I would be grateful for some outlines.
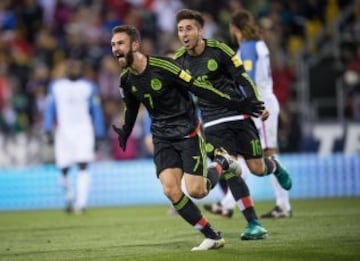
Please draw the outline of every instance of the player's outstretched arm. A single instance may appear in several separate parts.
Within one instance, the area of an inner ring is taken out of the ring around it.
[[[140,104],[137,100],[133,98],[129,95],[125,95],[123,100],[124,100],[126,108],[125,111],[124,124],[121,128],[117,127],[114,123],[112,126],[113,130],[117,133],[118,137],[119,144],[123,151],[127,150],[126,149],[126,144],[134,126],[137,116],[139,110]]]
[[[259,117],[262,113],[265,108],[263,102],[252,97],[241,97],[231,96],[228,94],[224,93],[219,90],[215,88],[209,83],[205,82],[207,81],[202,82],[195,80],[196,81],[190,82],[192,86],[189,87],[190,89],[195,95],[213,102],[216,104],[226,107],[230,109],[235,110],[243,114],[248,114],[254,117]]]

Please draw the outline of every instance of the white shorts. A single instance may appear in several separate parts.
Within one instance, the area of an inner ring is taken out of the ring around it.
[[[80,128],[74,129],[65,131],[57,130],[55,136],[55,155],[56,165],[60,168],[68,167],[76,163],[90,162],[94,160],[95,156],[95,140],[94,133],[93,129],[85,128]]]
[[[258,129],[262,147],[263,149],[272,148],[278,148],[278,119],[280,110],[279,103],[275,95],[272,95],[267,97],[262,97],[266,107],[269,111],[270,114],[268,119],[265,122],[258,118],[254,118],[254,121],[257,128]]]

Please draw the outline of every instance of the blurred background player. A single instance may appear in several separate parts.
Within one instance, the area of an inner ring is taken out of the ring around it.
[[[54,143],[56,165],[61,169],[60,183],[64,191],[66,206],[65,211],[71,212],[75,209],[76,213],[82,214],[87,207],[87,203],[90,183],[88,164],[95,160],[95,147],[96,143],[95,136],[100,139],[105,136],[105,129],[102,110],[95,83],[82,77],[83,66],[81,60],[75,58],[71,58],[66,61],[65,73],[65,77],[57,79],[50,83],[48,93],[44,115],[44,128],[48,138],[49,143],[56,142]],[[76,164],[78,168],[78,173],[76,183],[76,198],[68,175],[70,167]]]
[[[268,157],[277,158],[278,148],[277,137],[278,133],[279,103],[273,91],[273,83],[271,75],[270,60],[270,55],[269,50],[266,44],[261,38],[259,29],[254,18],[251,13],[245,10],[234,12],[229,28],[233,39],[239,46],[237,53],[244,65],[246,71],[251,78],[255,82],[261,98],[264,102],[266,107],[269,112],[269,117],[265,120],[253,118],[260,135],[262,148],[264,152],[264,156]],[[260,216],[263,218],[271,218],[290,217],[292,214],[288,191],[282,188],[274,175],[270,175],[276,200],[276,206],[269,212]],[[205,206],[206,209],[213,213],[222,215],[228,217],[234,206],[235,202],[229,189],[220,203]],[[244,179],[250,171],[243,158],[240,158]]]

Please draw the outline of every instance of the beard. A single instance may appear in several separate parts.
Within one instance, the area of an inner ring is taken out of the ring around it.
[[[134,61],[134,56],[132,48],[130,48],[130,49],[125,55],[126,63],[126,67],[131,67]]]
[[[134,61],[134,56],[132,48],[129,48],[131,49],[127,52],[123,54],[124,55],[120,57],[114,54],[114,57],[118,62],[121,68],[126,68],[131,67]],[[120,60],[121,58],[121,62]]]

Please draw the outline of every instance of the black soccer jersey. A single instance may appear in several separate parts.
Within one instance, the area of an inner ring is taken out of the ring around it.
[[[200,97],[228,106],[236,107],[238,104],[227,95],[222,93],[208,85],[194,81],[190,75],[183,70],[170,58],[148,56],[146,69],[139,75],[135,75],[127,70],[121,75],[120,82],[120,86],[123,90],[124,101],[126,105],[125,118],[125,130],[131,132],[141,103],[146,107],[152,120],[151,133],[156,137],[168,139],[174,139],[183,138],[195,130],[198,120],[195,107],[189,92],[191,91]]]
[[[243,66],[241,61],[233,50],[224,43],[214,40],[205,39],[205,48],[202,54],[198,56],[190,56],[183,47],[179,49],[174,58],[179,64],[183,68],[194,78],[199,81],[206,82],[211,85],[216,89],[220,91],[228,94],[232,97],[252,97],[254,96],[259,100],[258,94],[254,84],[247,74]],[[202,113],[202,118],[205,123],[211,121],[230,116],[239,115],[239,112],[211,102],[200,97],[199,96],[198,103]]]

